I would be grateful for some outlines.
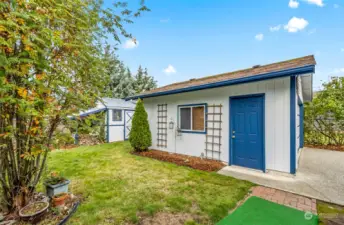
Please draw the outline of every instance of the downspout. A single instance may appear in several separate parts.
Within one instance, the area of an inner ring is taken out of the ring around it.
[[[300,107],[300,148],[303,148],[304,146],[304,104],[301,104]]]

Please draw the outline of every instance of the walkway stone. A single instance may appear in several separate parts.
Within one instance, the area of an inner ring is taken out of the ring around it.
[[[315,199],[309,198],[291,193],[271,188],[262,186],[256,186],[251,189],[252,193],[250,193],[254,196],[256,196],[264,199],[270,201],[283,205],[297,209],[306,212],[312,212],[313,214],[317,214],[316,201]]]
[[[299,163],[296,175],[285,174],[277,173],[271,170],[267,170],[265,173],[258,171],[236,166],[226,166],[218,172],[220,174],[233,177],[238,179],[250,181],[256,184],[281,190],[312,198],[319,200],[344,206],[344,193],[343,189],[344,185],[344,152],[307,148],[305,147],[301,152]]]

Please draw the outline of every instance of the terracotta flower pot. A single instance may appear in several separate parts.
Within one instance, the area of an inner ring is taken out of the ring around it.
[[[69,197],[70,196],[66,193],[61,193],[63,194],[60,194],[56,196],[55,195],[52,199],[52,202],[54,206],[60,206],[65,204],[65,202]]]

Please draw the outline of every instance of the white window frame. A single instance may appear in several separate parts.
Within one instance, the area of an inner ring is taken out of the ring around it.
[[[111,115],[112,115],[111,121],[114,122],[119,122],[123,121],[123,110],[121,109],[112,109]],[[121,119],[119,120],[114,120],[114,111],[120,111],[121,117]]]
[[[190,133],[205,133],[206,131],[206,104],[191,104],[189,105],[182,105],[178,106],[178,129],[179,127],[181,132]],[[204,129],[202,130],[194,130],[192,129],[193,125],[193,108],[195,108],[196,107],[203,107],[204,109]],[[183,109],[184,108],[190,108],[190,129],[181,129],[181,109]]]

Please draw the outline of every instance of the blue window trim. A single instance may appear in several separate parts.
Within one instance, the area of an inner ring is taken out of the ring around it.
[[[123,109],[111,109],[112,113],[112,116],[111,121],[114,122],[121,122],[123,119]],[[120,120],[114,120],[113,115],[114,117],[114,112],[115,110],[118,111],[122,112],[121,113],[121,115]]]
[[[189,130],[191,131],[185,130],[181,130],[181,133],[186,133],[203,134],[207,134],[207,130],[206,125],[208,108],[207,110],[207,103],[197,103],[195,104],[189,104],[181,105],[177,105],[177,125],[179,128],[179,115],[180,107],[185,107],[200,106],[204,106],[205,111],[204,126],[204,131],[197,131]]]
[[[236,84],[243,83],[252,82],[270,79],[276,78],[280,77],[293,76],[296,74],[300,75],[310,73],[314,73],[315,71],[315,65],[309,65],[307,66],[306,66],[295,68],[284,70],[277,71],[269,73],[262,74],[256,75],[252,74],[252,76],[230,80],[207,84],[204,84],[196,86],[189,87],[173,90],[159,92],[148,94],[144,94],[125,98],[125,100],[135,99],[142,98],[140,99],[146,98],[167,95],[181,93],[193,91],[198,90],[214,88]]]
[[[290,79],[290,173],[295,175],[296,171],[296,117],[296,76],[291,76]]]
[[[127,139],[126,138],[126,113],[127,111],[131,111],[131,112],[136,110],[124,110],[124,133],[123,131],[124,135],[124,136],[123,140],[129,140]]]
[[[230,96],[229,99],[229,116],[230,130],[229,135],[228,137],[230,142],[229,147],[229,165],[232,165],[233,163],[232,138],[231,138],[233,127],[233,122],[231,119],[232,112],[231,101],[232,99],[236,99],[254,97],[262,97],[263,99],[262,110],[263,108],[263,120],[262,122],[263,126],[262,130],[263,128],[263,154],[262,158],[263,162],[263,170],[264,174],[266,172],[266,168],[265,149],[265,93],[260,93],[256,94],[250,94],[246,95]]]

